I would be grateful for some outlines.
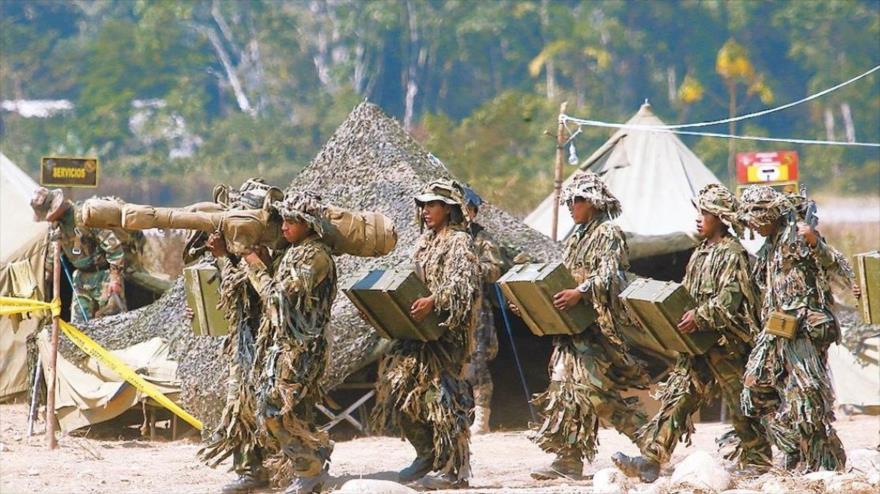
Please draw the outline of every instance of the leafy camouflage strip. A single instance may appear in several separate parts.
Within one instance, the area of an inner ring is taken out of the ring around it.
[[[286,250],[273,277],[264,266],[249,267],[249,278],[263,301],[264,312],[256,341],[254,365],[248,378],[255,387],[255,407],[259,432],[259,444],[272,452],[267,464],[276,482],[283,482],[288,471],[300,476],[316,475],[329,459],[329,437],[326,432],[319,432],[314,422],[314,404],[322,399],[319,381],[327,362],[327,347],[324,331],[330,319],[330,309],[336,294],[336,269],[328,247],[320,242],[316,235]]]
[[[839,325],[830,310],[831,301],[823,281],[820,263],[814,252],[799,235],[791,241],[783,240],[785,232],[780,230],[768,238],[758,253],[753,276],[763,291],[762,317],[766,318],[772,311],[782,311],[797,318],[797,329],[794,339],[790,340],[762,332],[756,342],[744,374],[743,409],[748,416],[768,416],[777,445],[786,452],[799,455],[807,469],[843,469],[846,456],[832,426],[834,396],[827,368],[826,350],[831,343],[839,339]]]
[[[220,307],[230,324],[230,332],[224,344],[223,353],[229,364],[228,392],[225,406],[219,423],[206,446],[199,451],[199,456],[211,466],[215,467],[233,454],[233,469],[239,473],[248,473],[261,466],[261,455],[257,440],[257,428],[253,385],[247,378],[253,365],[255,348],[255,333],[260,321],[261,306],[258,296],[251,286],[245,269],[228,259],[224,258],[216,261],[221,274],[220,295]]]
[[[745,189],[740,199],[739,220],[743,223],[754,229],[777,221],[782,217],[794,210],[794,206],[789,200],[787,196],[766,185],[753,185]]]
[[[466,376],[473,389],[474,401],[477,406],[490,407],[494,386],[488,364],[496,357],[498,350],[498,337],[494,318],[492,301],[495,297],[493,282],[494,284],[503,272],[505,263],[496,242],[482,226],[473,222],[468,226],[479,258],[482,281],[482,300],[479,317],[474,339],[474,351],[467,367]]]
[[[727,226],[733,229],[737,236],[741,236],[742,232],[742,226],[738,219],[738,202],[736,198],[727,188],[720,184],[715,183],[704,186],[699,192],[698,195],[693,202],[698,209],[709,213],[717,217]]]
[[[613,219],[621,214],[622,209],[619,201],[599,176],[592,172],[588,171],[576,171],[562,192],[561,199],[563,203],[567,203],[577,198],[582,198],[586,200],[590,203],[597,209],[603,212]]]
[[[470,352],[480,298],[480,274],[478,261],[469,235],[461,230],[447,229],[439,234],[429,231],[420,236],[413,259],[424,275],[426,284],[435,298],[435,311],[448,311],[448,330],[436,341],[423,343],[418,341],[400,340],[393,342],[380,367],[380,377],[377,387],[377,403],[372,416],[374,424],[384,429],[399,429],[409,439],[415,434],[406,432],[415,428],[432,431],[430,442],[434,458],[433,470],[463,479],[470,475],[469,415],[473,405],[470,387],[463,378],[464,365]],[[423,445],[413,443],[418,452]]]

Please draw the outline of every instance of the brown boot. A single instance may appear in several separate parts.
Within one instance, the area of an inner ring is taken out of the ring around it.
[[[583,468],[583,462],[577,453],[572,452],[568,453],[558,453],[556,459],[548,466],[535,469],[530,474],[533,479],[538,480],[549,480],[559,478],[565,478],[576,479],[581,476]]]
[[[241,473],[237,479],[225,485],[220,492],[223,494],[240,494],[249,493],[269,486],[269,482],[265,471],[261,470],[256,473]]]

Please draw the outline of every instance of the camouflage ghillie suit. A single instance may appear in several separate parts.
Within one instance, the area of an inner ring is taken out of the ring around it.
[[[597,434],[600,419],[607,420],[620,432],[635,441],[637,429],[647,421],[637,398],[623,398],[620,393],[628,388],[643,388],[650,382],[642,364],[628,353],[628,346],[619,335],[618,325],[629,321],[618,297],[625,283],[624,271],[628,268],[627,247],[623,232],[610,220],[620,213],[620,204],[597,175],[588,172],[578,174],[565,190],[563,198],[567,204],[577,198],[584,198],[598,210],[589,223],[578,225],[566,243],[563,260],[578,284],[577,290],[583,294],[583,303],[592,303],[598,314],[598,321],[578,335],[554,337],[554,349],[549,366],[551,381],[549,388],[534,399],[543,421],[536,425],[532,439],[544,450],[558,455],[555,464],[567,464],[579,474],[583,459],[590,461],[595,457],[598,443]]]
[[[494,240],[482,226],[476,223],[471,223],[469,227],[480,262],[482,285],[482,303],[480,309],[480,315],[475,334],[475,345],[471,360],[467,368],[467,381],[472,385],[475,405],[486,409],[490,407],[494,387],[488,364],[496,357],[498,350],[498,338],[494,318],[492,301],[495,297],[493,285],[501,275],[501,271],[504,264],[499,250]]]
[[[397,340],[393,342],[381,365],[373,420],[387,428],[398,428],[402,434],[415,448],[418,462],[424,463],[427,467],[412,478],[419,478],[430,470],[455,481],[464,481],[470,476],[469,417],[473,404],[471,389],[463,376],[465,364],[472,350],[472,340],[480,303],[481,284],[479,263],[471,237],[464,229],[464,209],[457,212],[458,221],[437,232],[429,229],[418,238],[413,258],[417,272],[422,273],[426,284],[434,299],[434,311],[444,316],[447,329],[437,341]],[[419,196],[417,205],[436,199]],[[428,193],[435,194],[431,184]],[[437,200],[448,200],[446,195]]]
[[[327,340],[324,332],[330,320],[332,303],[336,295],[338,277],[329,246],[321,242],[321,226],[322,208],[316,195],[288,193],[283,202],[277,205],[278,212],[287,220],[302,221],[309,225],[314,234],[285,250],[273,276],[262,262],[248,265],[248,275],[263,303],[263,313],[255,344],[254,364],[248,377],[254,389],[255,411],[259,433],[259,445],[274,454],[266,463],[277,483],[292,474],[297,479],[318,478],[326,472],[332,448],[327,432],[318,431],[315,422],[315,405],[324,397],[319,381],[327,362]]]
[[[777,224],[776,231],[769,236],[758,253],[752,276],[761,289],[763,298],[761,314],[765,322],[772,313],[778,311],[797,318],[797,328],[793,339],[775,336],[764,330],[758,336],[746,368],[742,398],[743,411],[749,416],[768,417],[770,430],[777,445],[786,454],[786,466],[792,468],[802,461],[807,470],[839,470],[845,467],[845,451],[832,425],[834,396],[827,367],[827,347],[840,338],[839,324],[830,310],[830,293],[823,273],[835,266],[835,256],[822,241],[811,248],[804,238],[787,228],[785,222],[793,223],[793,207],[788,198],[766,186],[752,186],[742,195],[742,219],[755,229],[768,224]]]
[[[739,443],[727,459],[736,457],[741,466],[750,465],[770,466],[772,458],[772,452],[763,427],[758,420],[743,416],[739,406],[742,389],[741,379],[751,347],[752,336],[760,330],[759,297],[751,279],[748,255],[736,237],[727,234],[715,243],[704,240],[693,253],[687,266],[683,284],[697,303],[694,313],[697,331],[714,331],[720,334],[719,342],[704,354],[698,356],[680,355],[671,374],[659,388],[660,411],[638,433],[642,455],[658,465],[668,462],[678,441],[683,440],[689,444],[694,428],[692,416],[719,390],[732,416],[733,434],[724,439]],[[708,212],[736,230],[736,199],[725,187],[711,183],[700,191],[696,205],[701,211]]]

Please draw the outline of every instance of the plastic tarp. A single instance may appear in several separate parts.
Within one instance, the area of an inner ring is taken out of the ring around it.
[[[684,250],[696,244],[695,220],[696,213],[691,201],[702,187],[710,183],[719,183],[718,179],[687,146],[672,133],[643,130],[620,129],[605,143],[580,165],[580,169],[592,171],[600,175],[621,203],[623,212],[615,221],[628,235],[632,259]],[[552,214],[554,197],[551,193],[525,220],[525,224],[549,236],[552,230]],[[650,105],[646,104],[626,123],[633,125],[665,125],[651,110]],[[573,230],[574,224],[566,209],[561,206],[558,223],[558,239],[564,239]]]

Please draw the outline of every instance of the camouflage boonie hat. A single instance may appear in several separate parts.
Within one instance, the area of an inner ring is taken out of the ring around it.
[[[697,197],[692,199],[692,202],[697,209],[704,211],[717,217],[726,225],[734,230],[737,235],[741,237],[743,228],[738,218],[737,213],[739,206],[737,199],[727,188],[720,184],[716,183],[712,183],[707,185],[700,190]]]
[[[285,194],[284,199],[273,204],[274,209],[281,215],[284,220],[302,222],[306,223],[318,236],[323,236],[323,219],[326,207],[322,202],[321,196],[310,192],[295,192],[289,191]]]
[[[565,186],[561,196],[562,203],[568,205],[577,198],[582,198],[591,203],[594,207],[607,213],[609,217],[614,218],[620,215],[622,211],[621,205],[619,201],[613,194],[601,178],[593,172],[587,171],[578,171],[573,176],[571,181]]]
[[[458,214],[453,214],[450,219],[450,223],[461,223],[467,221],[465,195],[464,188],[457,182],[452,180],[440,179],[432,182],[427,185],[421,194],[417,195],[414,199],[418,210],[424,207],[428,202],[435,201],[439,201],[452,206],[456,206],[458,210]]]
[[[792,210],[792,205],[785,195],[766,185],[754,185],[745,189],[740,199],[740,205],[739,220],[750,228],[755,229],[763,225],[772,223]]]
[[[64,202],[64,197],[62,189],[49,189],[41,187],[36,189],[30,201],[30,205],[34,213],[34,221],[38,222],[47,221],[48,217],[57,212]]]

